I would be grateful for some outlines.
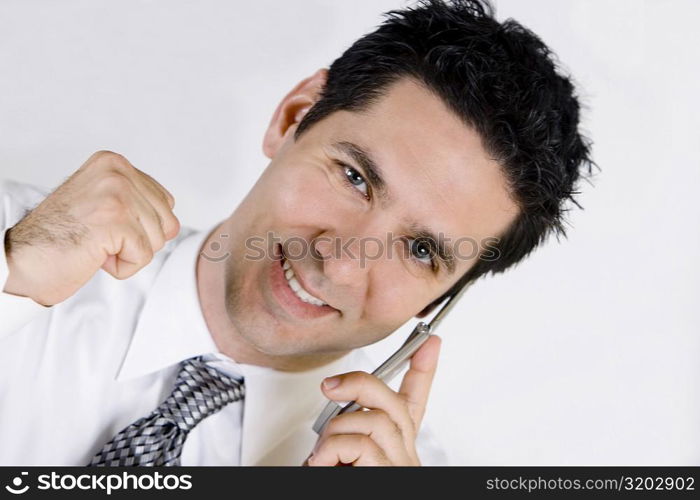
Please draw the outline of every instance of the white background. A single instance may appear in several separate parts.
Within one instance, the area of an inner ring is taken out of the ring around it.
[[[575,77],[586,106],[584,128],[595,142],[594,156],[602,171],[592,185],[582,184],[582,210],[571,211],[569,240],[554,240],[507,274],[479,281],[441,328],[444,349],[427,417],[455,464],[700,464],[700,230],[700,140],[698,2],[689,1],[534,1],[498,0],[497,19],[513,17],[538,33]],[[177,200],[176,213],[184,225],[203,229],[228,216],[267,164],[261,150],[261,138],[277,103],[298,81],[329,63],[355,40],[381,22],[381,12],[406,5],[402,0],[332,1],[48,1],[0,1],[0,175],[53,189],[98,148],[119,151],[173,192]],[[386,354],[400,339],[396,336],[373,349],[377,357]]]

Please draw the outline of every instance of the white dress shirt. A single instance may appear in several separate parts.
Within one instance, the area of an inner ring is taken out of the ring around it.
[[[218,351],[205,322],[197,294],[196,259],[209,232],[184,228],[156,254],[151,262],[128,280],[118,280],[101,270],[71,298],[47,308],[28,298],[0,293],[0,465],[85,465],[118,431],[154,410],[171,392],[180,361],[202,354],[210,365],[230,375],[245,379],[245,400],[229,404],[203,420],[189,433],[182,451],[181,465],[300,465],[308,455],[318,438],[310,427],[326,401],[319,388],[323,377],[358,369],[368,371],[373,369],[362,350],[357,350],[325,366],[302,372],[285,372],[264,367],[241,364]],[[0,185],[0,219],[2,235],[48,194],[32,186],[5,180]],[[419,435],[417,446],[423,465],[445,464],[445,455],[424,426]],[[0,245],[0,291],[4,288],[8,274],[4,245]]]

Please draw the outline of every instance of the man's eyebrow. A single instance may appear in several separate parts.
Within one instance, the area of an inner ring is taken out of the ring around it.
[[[455,256],[451,245],[446,244],[445,238],[439,238],[427,227],[414,223],[409,226],[411,231],[416,239],[427,240],[431,240],[431,247],[435,249],[437,256],[447,270],[449,275],[454,274],[456,266],[455,263]]]
[[[381,169],[374,160],[369,152],[356,144],[348,141],[341,141],[331,144],[334,149],[350,157],[357,162],[366,174],[374,192],[381,200],[384,204],[388,204],[390,198],[387,186]]]
[[[339,141],[332,144],[332,148],[339,152],[344,154],[356,161],[366,174],[374,192],[386,205],[390,200],[390,194],[381,169],[367,150],[350,141]],[[431,241],[431,245],[435,250],[438,258],[447,270],[449,275],[454,274],[456,268],[454,255],[451,246],[447,245],[444,238],[439,238],[428,228],[416,223],[410,223],[409,227],[413,237],[417,239],[422,239]]]

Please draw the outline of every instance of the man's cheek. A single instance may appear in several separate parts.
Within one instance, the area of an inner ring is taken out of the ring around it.
[[[388,290],[382,294],[382,300],[368,309],[368,313],[373,315],[378,332],[392,332],[399,328],[422,310],[429,301],[429,297],[420,291],[417,285],[412,285],[415,287],[413,290],[404,288],[395,290]],[[425,296],[424,302],[420,299]],[[411,291],[415,293],[406,293]]]
[[[402,320],[400,319],[409,314],[412,308],[411,304],[416,300],[416,296],[420,294],[419,286],[402,280],[400,275],[388,269],[375,269],[378,273],[383,274],[383,284],[373,294],[376,300],[369,302],[367,306],[367,313],[387,324],[393,324]]]
[[[368,345],[384,339],[401,326],[405,321],[396,316],[390,315],[391,311],[383,310],[380,315],[376,314],[368,314],[364,316],[364,320],[356,324],[353,329],[355,332],[353,335],[354,347],[359,347]]]
[[[226,232],[220,230],[212,237],[201,251],[200,254],[202,258],[210,262],[217,263],[227,260],[231,256],[231,252],[228,250],[229,246],[228,242],[231,236]]]
[[[323,220],[323,215],[330,206],[326,198],[326,193],[320,192],[310,181],[306,182],[302,179],[285,177],[280,180],[274,191],[269,198],[269,204],[262,208],[274,218],[274,220],[286,228],[291,228],[313,224],[320,224]]]

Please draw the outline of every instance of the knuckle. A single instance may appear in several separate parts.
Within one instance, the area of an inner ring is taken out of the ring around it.
[[[173,213],[172,217],[168,217],[163,227],[166,238],[170,239],[170,238],[174,237],[179,233],[180,229],[180,223],[177,217]]]
[[[122,173],[134,170],[134,168],[129,162],[126,158],[120,155],[111,158],[109,162],[109,168],[115,171]]]
[[[97,160],[101,160],[115,154],[114,152],[107,150],[99,150],[95,152],[94,152],[88,159],[86,163],[90,164]]]
[[[108,164],[114,166],[119,166],[129,164],[128,160],[122,155],[118,153],[112,151],[106,150],[101,150],[96,152],[92,155],[88,161],[88,163],[92,164],[96,163],[101,164]]]
[[[410,408],[413,403],[410,396],[406,394],[398,393],[396,393],[397,400],[398,400],[400,404],[404,407],[407,412]]]
[[[117,153],[110,150],[99,150],[93,154],[94,157],[103,158],[108,158],[122,156]]]
[[[366,372],[360,371],[362,372],[357,372],[357,378],[356,378],[358,386],[358,392],[362,393],[368,390],[376,381],[376,377]]]
[[[98,181],[97,188],[104,192],[111,193],[122,193],[131,189],[131,181],[120,173],[114,172],[110,172],[106,174]]]
[[[368,384],[369,380],[372,376],[368,373],[363,371],[354,371],[350,372],[346,375],[346,379],[351,383],[358,386],[360,390]]]
[[[403,434],[400,427],[396,423],[389,415],[388,413],[382,410],[376,410],[375,413],[377,419],[382,427],[392,434],[402,436]]]
[[[134,166],[130,163],[126,157],[118,153],[109,152],[111,153],[104,156],[102,161],[106,168],[111,171],[118,172],[123,174],[127,172],[132,173],[136,170]]]
[[[88,169],[123,171],[128,168],[132,168],[127,159],[123,155],[107,150],[101,150],[92,154],[83,164],[78,171]]]
[[[122,154],[111,151],[104,151],[102,156],[107,159],[118,162],[124,162],[127,160],[126,159]]]

